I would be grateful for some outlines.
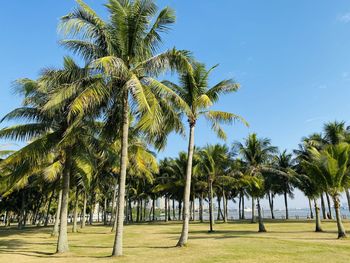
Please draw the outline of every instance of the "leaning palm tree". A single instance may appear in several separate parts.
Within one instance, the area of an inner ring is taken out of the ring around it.
[[[109,0],[106,6],[110,14],[110,19],[106,21],[102,20],[94,11],[81,0],[77,0],[78,8],[62,18],[61,30],[68,38],[63,40],[62,44],[74,52],[79,54],[98,72],[103,73],[108,84],[106,88],[96,87],[89,87],[71,104],[70,111],[72,115],[80,115],[95,109],[103,109],[106,114],[106,125],[115,126],[116,116],[120,116],[120,122],[117,122],[121,137],[120,174],[118,192],[118,207],[117,228],[112,255],[120,257],[123,253],[122,248],[126,173],[127,169],[129,114],[139,117],[139,126],[154,134],[163,132],[160,124],[162,107],[157,98],[169,96],[174,98],[175,94],[163,85],[159,85],[153,77],[169,69],[190,69],[187,52],[173,49],[156,55],[158,48],[162,42],[161,33],[168,31],[169,27],[175,20],[174,11],[170,8],[165,8],[157,14],[158,9],[153,0],[137,0],[131,1]],[[168,106],[167,110],[172,110]]]
[[[350,147],[346,142],[334,145],[329,145],[320,151],[314,148],[309,149],[311,159],[308,161],[304,161],[303,164],[310,172],[309,174],[316,183],[323,186],[333,199],[336,216],[338,231],[338,238],[346,238],[346,233],[341,219],[340,210],[340,206],[339,195],[349,183],[349,177],[350,173],[349,166],[349,157]]]
[[[246,121],[240,116],[227,112],[210,110],[210,108],[214,103],[218,101],[221,95],[234,92],[240,87],[232,79],[224,80],[210,88],[208,82],[210,73],[216,66],[212,67],[211,69],[207,70],[204,64],[198,63],[194,63],[193,70],[181,74],[179,80],[179,85],[169,81],[165,81],[162,83],[171,88],[177,94],[176,98],[181,106],[181,109],[186,116],[189,126],[188,156],[186,172],[186,180],[183,200],[184,206],[182,231],[177,246],[184,246],[187,244],[189,227],[189,221],[190,217],[189,213],[190,195],[191,185],[192,165],[194,150],[194,133],[197,120],[203,115],[212,125],[212,128],[217,134],[219,138],[225,139],[226,135],[219,123],[231,124],[235,120],[241,121],[247,125]]]
[[[37,81],[26,79],[20,80],[18,89],[24,96],[23,107],[14,110],[5,116],[4,119],[28,119],[30,123],[17,125],[2,129],[0,132],[0,137],[21,140],[30,140],[29,144],[7,158],[2,163],[3,166],[9,165],[16,166],[27,166],[27,172],[23,174],[23,168],[20,176],[21,180],[34,171],[42,171],[47,176],[57,178],[61,176],[62,180],[62,198],[61,203],[59,232],[57,246],[57,253],[62,253],[68,251],[67,223],[67,219],[69,196],[69,186],[71,176],[76,159],[75,157],[83,147],[91,147],[94,132],[94,128],[91,129],[92,121],[88,116],[72,118],[68,117],[68,113],[67,108],[73,97],[64,101],[65,103],[58,106],[51,103],[53,96],[60,92],[72,89],[76,90],[76,95],[89,85],[96,86],[102,85],[100,76],[90,76],[90,68],[86,67],[79,67],[71,58],[67,57],[64,60],[64,65],[62,69],[45,69]],[[80,133],[80,137],[75,135]]]

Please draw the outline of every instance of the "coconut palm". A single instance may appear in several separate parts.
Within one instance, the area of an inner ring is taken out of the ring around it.
[[[189,126],[188,157],[186,172],[186,180],[183,199],[184,203],[183,224],[181,234],[177,246],[183,246],[187,244],[190,217],[189,213],[190,195],[191,185],[192,165],[194,149],[194,134],[196,123],[199,117],[204,116],[212,125],[212,130],[214,130],[220,138],[225,139],[226,135],[219,123],[231,124],[235,120],[239,120],[246,124],[245,120],[239,116],[228,112],[210,110],[210,108],[214,103],[218,101],[221,95],[237,91],[240,86],[231,79],[222,81],[212,87],[209,87],[208,82],[210,73],[215,67],[215,66],[208,70],[206,69],[204,64],[198,63],[194,63],[193,70],[181,74],[179,80],[179,85],[169,81],[164,81],[163,83],[175,91],[178,96],[177,99],[181,101],[181,108],[186,116]]]
[[[284,197],[285,209],[285,218],[289,220],[288,207],[288,197],[289,195],[292,199],[293,197],[293,175],[292,171],[295,164],[295,162],[292,156],[292,154],[288,154],[286,150],[283,151],[283,152],[276,156],[275,155],[274,162],[276,166],[276,169],[284,173],[285,174],[279,174],[277,175],[275,183],[280,186],[279,187],[279,191],[277,192],[282,192]]]
[[[115,124],[116,115],[121,117],[118,125],[121,135],[120,174],[118,192],[118,209],[117,228],[112,255],[119,256],[123,254],[122,249],[126,174],[127,166],[129,114],[136,116],[140,113],[145,113],[140,119],[139,126],[155,134],[164,132],[160,127],[167,127],[167,125],[160,125],[162,107],[157,99],[162,96],[174,96],[175,94],[152,78],[167,69],[185,68],[190,69],[187,59],[187,52],[170,50],[157,55],[156,53],[162,41],[161,33],[168,31],[169,27],[175,20],[174,10],[166,7],[157,14],[158,8],[152,0],[138,0],[132,1],[110,0],[106,5],[111,17],[108,21],[102,20],[93,10],[82,1],[78,0],[78,8],[61,19],[61,30],[69,38],[62,40],[62,44],[88,61],[93,68],[104,73],[107,77],[109,84],[107,89],[98,87],[91,87],[87,89],[70,105],[71,114],[84,114],[92,109],[103,109],[107,114],[106,121],[107,125]],[[122,105],[122,111],[117,105]],[[174,123],[168,122],[172,126]],[[172,109],[168,107],[168,111]]]
[[[209,212],[210,226],[209,232],[213,232],[214,217],[213,204],[213,194],[214,196],[213,184],[217,181],[219,176],[223,177],[227,171],[229,167],[229,151],[227,146],[218,144],[213,145],[208,145],[201,149],[200,154],[201,158],[200,159],[200,163],[202,167],[203,172],[207,175],[208,185],[209,208]]]
[[[303,163],[310,172],[310,174],[315,182],[323,186],[333,199],[336,216],[338,231],[338,238],[343,238],[347,236],[341,219],[340,208],[339,195],[349,183],[349,154],[350,146],[346,143],[342,143],[335,145],[329,145],[320,151],[315,148],[309,148],[310,157],[310,161],[304,161]]]
[[[79,158],[84,158],[82,149],[92,148],[94,133],[93,123],[90,117],[69,118],[67,109],[69,104],[72,100],[65,100],[65,104],[58,106],[51,103],[52,97],[64,90],[68,90],[74,87],[78,92],[90,85],[96,86],[102,85],[100,76],[91,76],[89,67],[79,67],[71,58],[67,57],[64,60],[64,65],[62,69],[45,69],[37,81],[26,79],[18,81],[19,85],[18,89],[24,96],[23,107],[14,110],[3,118],[8,120],[21,118],[31,121],[31,123],[22,124],[2,129],[0,132],[0,137],[21,140],[32,140],[29,144],[7,158],[0,164],[4,166],[9,165],[21,167],[27,166],[25,174],[23,168],[19,174],[19,182],[26,180],[27,177],[40,171],[44,174],[46,178],[56,178],[62,175],[62,195],[60,215],[59,235],[57,245],[57,252],[62,253],[68,251],[67,226],[67,220],[69,189],[69,183],[74,167],[84,166],[88,164]],[[79,167],[83,170],[87,167]],[[75,135],[80,133],[80,137]],[[15,178],[14,173],[11,177]]]
[[[272,159],[273,153],[276,153],[277,148],[271,145],[270,139],[266,138],[258,138],[256,134],[254,133],[248,136],[245,140],[243,144],[239,142],[235,143],[234,147],[237,149],[242,157],[242,160],[246,163],[248,171],[246,173],[252,176],[259,175],[267,168],[268,161]],[[254,222],[254,213],[255,207],[254,203],[255,197],[252,196],[252,222]],[[256,190],[261,189],[258,187],[256,187]],[[258,194],[261,193],[257,190]]]

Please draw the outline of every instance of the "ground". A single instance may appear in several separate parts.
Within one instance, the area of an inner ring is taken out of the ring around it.
[[[129,225],[125,227],[125,236],[124,250],[125,256],[118,258],[110,258],[113,242],[114,234],[110,232],[110,228],[100,225],[87,227],[76,234],[69,233],[70,252],[65,255],[54,255],[56,238],[50,237],[51,228],[33,227],[23,230],[0,228],[0,262],[20,263],[25,262],[141,262],[169,262],[173,263],[198,262],[257,262],[261,263],[268,262],[301,262],[305,263],[312,262],[350,262],[350,238],[345,240],[337,240],[336,222],[323,222],[324,233],[317,233],[313,232],[315,222],[307,221],[272,222],[266,222],[268,233],[257,233],[258,225],[245,222],[220,223],[215,225],[216,232],[208,233],[208,224],[194,223],[190,225],[190,237],[188,246],[183,248],[174,247],[178,239],[181,228],[180,223],[166,223]],[[350,222],[345,222],[345,227],[350,230]]]

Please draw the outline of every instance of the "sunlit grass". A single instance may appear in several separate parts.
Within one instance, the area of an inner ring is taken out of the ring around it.
[[[305,262],[349,262],[350,256],[350,240],[336,240],[336,222],[323,222],[324,233],[313,233],[314,225],[313,221],[305,222],[270,222],[266,222],[267,233],[257,233],[258,225],[245,222],[222,224],[215,224],[216,233],[207,233],[208,224],[193,223],[190,227],[190,241],[188,246],[184,248],[178,248],[174,247],[178,238],[181,227],[180,223],[168,223],[127,225],[125,230],[124,257],[116,259],[110,257],[114,234],[110,232],[110,228],[103,226],[89,226],[75,234],[69,233],[70,251],[67,255],[60,256],[54,255],[56,242],[55,238],[50,237],[50,228],[37,228],[33,227],[23,230],[0,228],[0,262],[135,262]],[[350,230],[350,222],[345,222],[345,227]]]

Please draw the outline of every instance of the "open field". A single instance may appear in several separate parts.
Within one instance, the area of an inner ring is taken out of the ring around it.
[[[324,233],[313,233],[314,221],[305,222],[266,222],[268,233],[256,233],[257,225],[243,222],[238,223],[216,224],[216,233],[207,234],[208,224],[192,223],[190,230],[190,242],[188,248],[174,248],[181,228],[180,223],[127,225],[125,231],[124,256],[118,259],[109,257],[114,236],[110,231],[110,227],[100,226],[90,226],[76,234],[69,233],[70,251],[67,255],[59,256],[52,254],[55,250],[56,240],[50,236],[50,228],[28,228],[24,230],[11,229],[7,230],[0,228],[0,262],[134,262],[271,262],[349,262],[350,256],[350,240],[336,240],[336,222],[323,222]],[[350,222],[345,222],[345,227],[350,230]]]

